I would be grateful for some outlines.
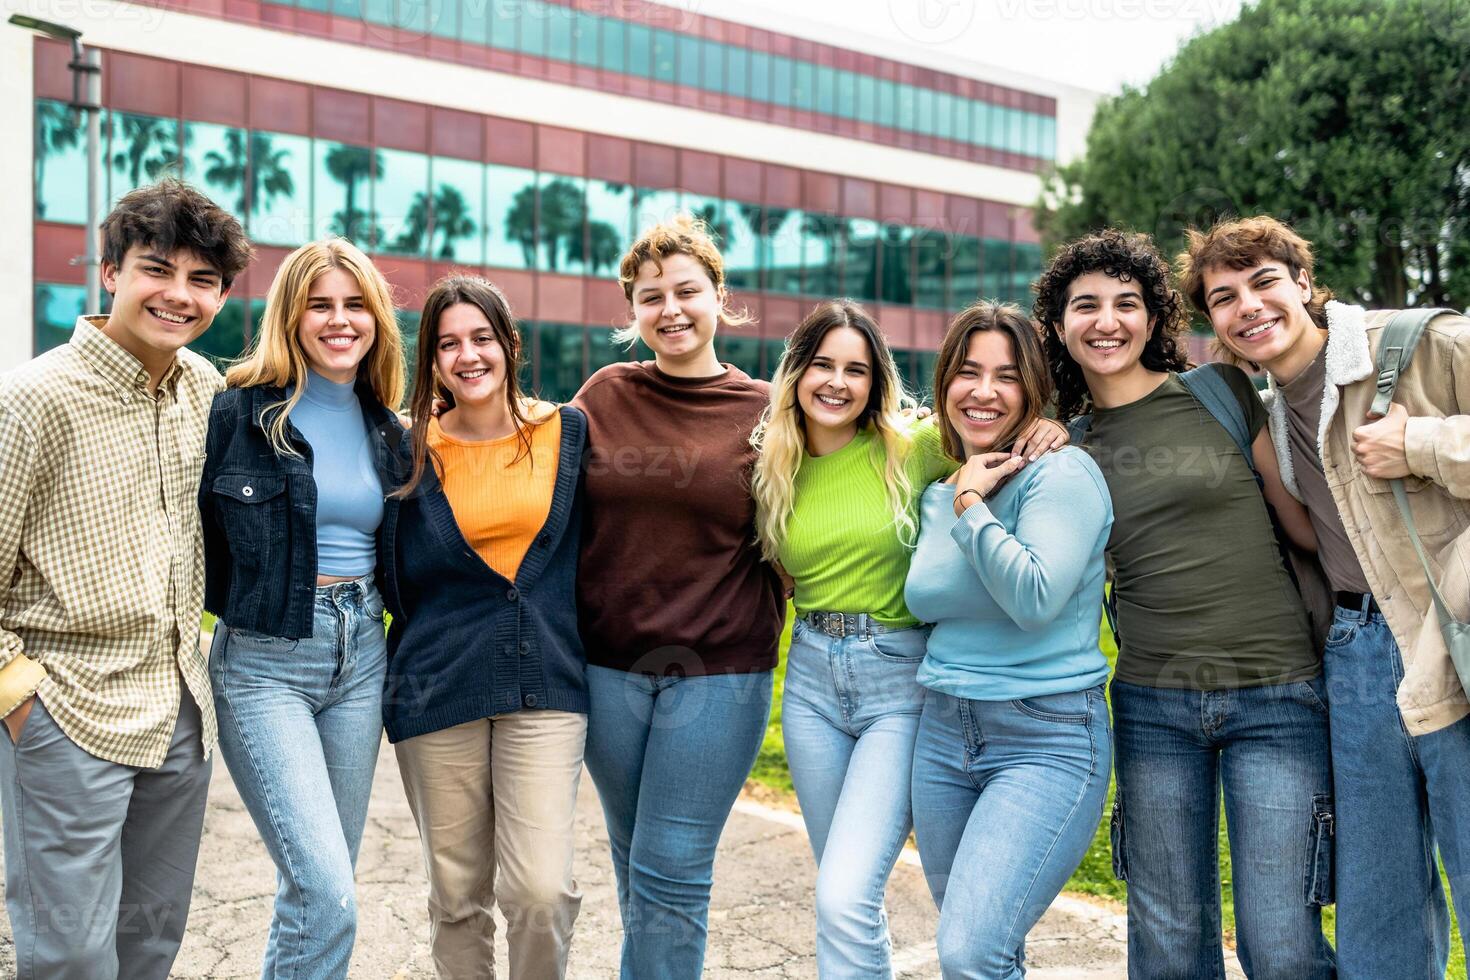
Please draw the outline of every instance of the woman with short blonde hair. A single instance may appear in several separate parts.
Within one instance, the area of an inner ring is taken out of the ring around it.
[[[211,413],[200,497],[206,555],[206,608],[220,617],[209,662],[223,756],[277,868],[277,893],[262,976],[346,977],[355,935],[354,867],[364,826],[382,728],[381,706],[386,667],[382,601],[377,583],[378,536],[388,494],[404,479],[404,433],[394,413],[404,393],[401,343],[389,286],[368,257],[341,238],[308,243],[286,257],[271,286],[261,329],[252,350],[226,373],[227,390],[216,397]]]

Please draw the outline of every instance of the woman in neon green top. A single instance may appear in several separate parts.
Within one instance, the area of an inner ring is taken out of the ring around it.
[[[903,391],[892,353],[873,318],[855,302],[837,299],[819,304],[793,332],[772,384],[772,403],[752,440],[760,451],[753,482],[760,547],[794,579],[797,616],[788,660],[782,711],[786,755],[819,870],[816,896],[818,973],[822,979],[892,977],[883,895],[886,882],[911,827],[909,772],[924,693],[915,680],[929,631],[905,608],[903,589],[917,532],[917,501],[925,486],[956,468],[943,453],[937,429],[929,422],[911,423],[900,411]],[[1019,442],[1017,452],[1038,453],[1066,441],[1061,428],[1044,420]]]

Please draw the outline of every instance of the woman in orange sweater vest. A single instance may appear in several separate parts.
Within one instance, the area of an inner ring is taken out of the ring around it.
[[[481,278],[454,275],[438,283],[426,299],[419,339],[413,403],[413,470],[389,522],[386,593],[392,620],[385,721],[420,835],[430,884],[431,949],[439,978],[478,978],[494,973],[493,905],[507,917],[511,980],[562,977],[581,895],[572,874],[574,810],[586,735],[585,659],[576,624],[575,575],[581,528],[577,489],[586,425],[582,412],[522,397],[517,381],[522,346],[509,306],[498,288]],[[437,419],[429,411],[436,396],[445,406]]]

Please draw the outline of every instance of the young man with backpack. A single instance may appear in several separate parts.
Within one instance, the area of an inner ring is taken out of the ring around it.
[[[1128,943],[1130,977],[1224,977],[1218,839],[1222,795],[1234,862],[1233,890],[1241,961],[1254,980],[1327,980],[1334,976],[1333,953],[1321,929],[1321,906],[1330,901],[1331,782],[1327,710],[1317,647],[1266,503],[1274,505],[1287,534],[1311,545],[1307,515],[1282,487],[1265,429],[1265,410],[1245,372],[1222,364],[1188,370],[1183,300],[1172,286],[1169,267],[1146,237],[1109,230],[1062,245],[1039,280],[1034,315],[1042,325],[1062,419],[1072,419],[1072,439],[1099,464],[1112,497],[1114,520],[1107,548],[1112,567],[1119,654],[1111,692],[1117,789],[1112,820],[1113,870],[1129,884]]]
[[[0,378],[0,718],[0,817],[4,835],[5,891],[20,978],[165,978],[177,953],[187,916],[216,738],[213,698],[198,638],[203,596],[203,548],[197,499],[210,403],[224,383],[211,363],[184,348],[207,329],[252,253],[239,223],[195,189],[170,180],[125,195],[102,223],[102,282],[112,296],[112,314],[79,318],[71,341]]]
[[[1446,614],[1465,620],[1470,592],[1470,320],[1449,311],[1430,317],[1418,341],[1384,340],[1398,311],[1370,311],[1337,302],[1312,279],[1312,247],[1288,226],[1268,216],[1221,222],[1206,233],[1192,232],[1181,260],[1181,287],[1230,352],[1268,372],[1271,433],[1284,484],[1307,508],[1337,607],[1324,658],[1331,708],[1331,732],[1337,814],[1337,937],[1340,975],[1347,978],[1443,976],[1449,948],[1448,915],[1437,867],[1436,841],[1463,926],[1470,918],[1470,712],[1431,594],[1430,571],[1447,602]],[[1431,564],[1422,563],[1396,498],[1403,496]],[[1408,362],[1394,386],[1394,370],[1405,358]]]

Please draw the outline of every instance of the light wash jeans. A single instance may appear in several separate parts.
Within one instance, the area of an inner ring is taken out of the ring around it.
[[[1382,614],[1337,608],[1323,660],[1332,709],[1331,746],[1338,821],[1337,931],[1339,975],[1345,980],[1438,980],[1444,976],[1449,950],[1449,919],[1436,861],[1436,844],[1450,883],[1462,936],[1470,922],[1470,716],[1442,730],[1413,738],[1407,733],[1394,699],[1405,670],[1399,649]]]
[[[719,837],[762,743],[769,714],[773,680],[771,672],[661,677],[589,665],[587,670],[590,704],[585,762],[600,795],[609,834],[624,934],[621,958],[621,980],[698,980],[702,973],[714,860]]]
[[[1081,862],[1098,828],[1107,791],[1111,757],[1107,709],[1101,685],[1089,689],[1008,701],[976,701],[928,691],[918,733],[912,776],[914,821],[923,869],[939,910],[938,951],[944,980],[1015,980],[1024,976],[1024,940]]]
[[[354,868],[365,822],[382,730],[381,701],[386,669],[382,600],[369,577],[316,589],[312,638],[297,641],[236,630],[220,624],[211,654],[210,667],[220,728],[220,746],[233,779],[276,866],[278,886],[262,971],[264,980],[345,978],[357,931]]]
[[[818,866],[816,892],[818,976],[823,980],[891,978],[891,951],[884,902],[885,886],[911,827],[910,775],[924,692],[914,678],[926,651],[927,627],[832,637],[799,618],[794,625],[783,695],[782,722],[786,754],[804,820]]]
[[[1226,976],[1221,941],[1221,888],[1217,846],[1222,789],[1230,844],[1239,959],[1251,980],[1330,980],[1335,976],[1333,952],[1322,933],[1321,906],[1332,903],[1333,803],[1326,696],[1320,679],[1282,684],[1212,691],[1147,687],[1112,681],[1117,781],[1112,829],[1114,871],[1128,883],[1128,964],[1133,980],[1222,980]]]

